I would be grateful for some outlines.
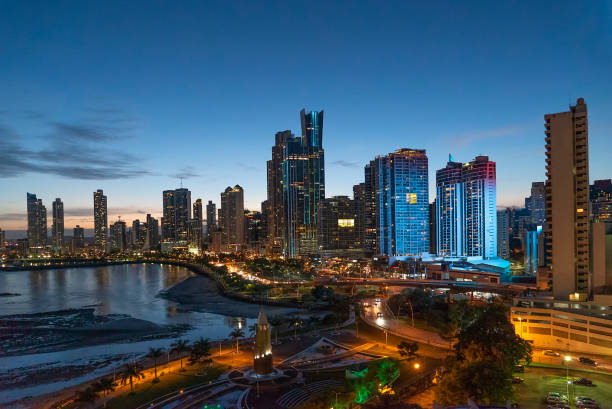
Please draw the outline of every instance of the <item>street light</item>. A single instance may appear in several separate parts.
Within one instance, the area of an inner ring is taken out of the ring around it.
[[[415,370],[418,370],[420,368],[420,364],[418,363],[414,363],[413,367],[414,367]]]
[[[564,359],[566,367],[566,393],[568,397],[568,401],[569,399],[569,383],[570,385],[569,376],[569,362],[571,362],[571,356],[567,355],[563,357],[565,358]]]

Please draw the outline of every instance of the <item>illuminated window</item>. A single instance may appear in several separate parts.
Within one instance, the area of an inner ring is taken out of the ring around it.
[[[344,228],[349,227],[354,227],[354,219],[338,219],[338,227]]]
[[[406,202],[409,204],[416,204],[417,202],[417,194],[415,193],[407,193],[406,196]]]

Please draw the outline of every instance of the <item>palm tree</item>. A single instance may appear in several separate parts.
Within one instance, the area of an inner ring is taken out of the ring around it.
[[[278,344],[278,330],[283,321],[282,320],[279,316],[273,316],[268,319],[270,325],[274,328],[275,332],[275,336],[276,340],[275,339],[275,344]]]
[[[176,353],[179,355],[181,371],[183,370],[183,366],[182,359],[183,359],[182,354],[188,351],[191,349],[186,340],[178,340],[172,344],[171,345],[172,348],[171,351]]]
[[[317,326],[321,319],[320,317],[316,316],[312,315],[314,316],[310,316],[308,320],[310,325],[312,325],[315,331],[315,336],[317,332]]]
[[[297,328],[302,326],[303,324],[303,322],[299,317],[295,316],[296,317],[292,317],[288,323],[290,328],[293,327],[294,331],[294,339],[297,339]]]
[[[257,330],[257,324],[253,324],[248,327],[249,334],[253,337]]]
[[[205,339],[201,337],[199,340],[194,343],[191,349],[190,364],[192,365],[199,361],[203,358],[205,358],[205,362],[211,362],[212,360],[208,358],[211,354],[210,350],[211,346],[208,338]]]
[[[148,352],[145,356],[145,357],[150,358],[154,360],[154,382],[159,381],[159,379],[157,375],[157,359],[161,357],[163,353],[164,352],[162,348],[156,348],[150,347]]]
[[[143,379],[145,376],[141,372],[142,367],[138,364],[134,362],[133,364],[126,364],[124,370],[120,374],[120,378],[122,386],[129,382],[132,394],[133,392],[133,378],[139,379]]]
[[[244,332],[240,329],[237,328],[233,330],[229,335],[232,339],[236,340],[236,353],[240,352],[239,351],[239,346],[238,339],[242,337],[244,337]]]
[[[89,404],[94,402],[97,398],[98,397],[98,393],[91,387],[87,387],[85,390],[81,391],[76,391],[75,398],[75,402],[83,404],[85,406],[89,405]]]
[[[93,384],[94,391],[98,392],[102,392],[104,397],[104,408],[106,408],[107,402],[107,397],[108,393],[114,391],[117,385],[112,379],[108,378],[101,378],[100,380]]]

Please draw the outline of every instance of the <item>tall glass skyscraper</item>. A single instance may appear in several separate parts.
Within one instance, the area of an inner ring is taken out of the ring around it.
[[[100,189],[93,193],[94,205],[94,231],[95,245],[98,251],[106,252],[108,239],[107,198],[103,193],[103,190]]]
[[[60,198],[56,198],[52,205],[53,220],[52,229],[52,238],[53,246],[59,249],[63,248],[64,242],[64,214],[63,203]]]
[[[179,189],[163,191],[163,207],[162,230],[162,242],[167,243],[187,242],[188,233],[188,222],[191,218],[191,211],[192,207],[191,200],[191,192],[185,188],[179,188]]]
[[[428,215],[429,211],[428,186],[428,160],[425,150],[409,149],[401,149],[385,156],[379,156],[371,163],[373,174],[373,182],[375,194],[375,201],[377,233],[377,253],[393,257],[404,257],[408,256],[417,257],[429,250],[429,228]]]
[[[28,245],[31,249],[43,249],[47,242],[47,218],[46,209],[42,202],[42,199],[38,199],[35,194],[27,193],[27,207],[28,229],[27,233]]]
[[[496,198],[496,165],[486,156],[479,156],[467,164],[449,161],[446,167],[437,171],[436,176],[436,205],[438,253],[443,256],[454,257],[479,257],[487,259],[497,257],[497,221]]]

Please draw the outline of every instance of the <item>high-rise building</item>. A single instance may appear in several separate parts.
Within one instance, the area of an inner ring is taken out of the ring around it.
[[[234,188],[228,187],[221,194],[221,209],[219,223],[222,233],[222,244],[226,250],[233,251],[239,250],[245,243],[245,233],[244,200],[244,193],[242,188],[237,184]]]
[[[436,200],[429,204],[428,209],[429,231],[429,254],[438,254],[437,243],[437,218],[436,213],[437,209]]]
[[[189,252],[196,254],[200,254],[202,247],[202,225],[201,220],[195,218],[188,221],[188,246]]]
[[[201,223],[203,220],[203,209],[202,200],[203,199],[199,198],[193,203],[193,219],[198,219]]]
[[[191,200],[191,192],[185,188],[179,188],[179,189],[163,191],[163,207],[162,230],[162,241],[170,247],[174,244],[178,245],[180,243],[183,245],[187,243],[188,230],[187,226],[188,222],[191,218],[191,211],[192,207]]]
[[[589,205],[588,134],[587,106],[583,98],[579,98],[575,106],[570,106],[570,111],[545,115],[546,179],[545,185],[546,193],[546,218],[543,233],[544,247],[544,267],[538,271],[540,276],[538,282],[552,287],[554,297],[558,299],[586,299],[590,291]]]
[[[212,233],[217,230],[217,213],[216,206],[210,199],[206,206],[206,216],[207,236],[209,239],[212,237]]]
[[[594,222],[607,222],[612,223],[612,179],[606,179],[604,180],[595,180],[594,182],[590,187],[591,217]]]
[[[61,249],[64,244],[64,214],[63,203],[60,198],[56,198],[52,205],[53,220],[52,229],[52,241],[55,248]]]
[[[455,257],[465,255],[464,230],[464,216],[463,212],[464,196],[464,190],[462,174],[463,164],[461,163],[452,161],[452,157],[449,154],[449,161],[445,167],[436,171],[436,226],[437,254],[447,257]]]
[[[361,183],[353,186],[353,199],[355,210],[355,227],[357,235],[356,238],[356,248],[365,249],[365,239],[366,231],[365,226],[366,212],[365,208],[366,200],[366,196],[365,183]]]
[[[246,232],[245,239],[250,249],[254,251],[259,253],[265,239],[264,224],[263,216],[261,212],[257,211],[253,211],[245,210],[245,224]]]
[[[283,191],[283,163],[289,163],[284,160],[287,141],[295,139],[294,135],[288,130],[275,133],[275,144],[272,148],[272,157],[267,162],[267,219],[268,232],[266,250],[270,254],[274,254],[279,255],[283,253],[283,239],[285,231],[285,207]]]
[[[78,250],[83,249],[85,245],[84,234],[84,228],[83,228],[78,225],[77,225],[73,228],[72,249],[74,250]]]
[[[0,249],[4,249],[6,245],[6,236],[5,231],[0,228]]]
[[[510,209],[497,210],[497,255],[499,258],[506,259],[510,259],[510,234],[511,218]]]
[[[95,246],[98,251],[106,252],[108,240],[108,228],[107,197],[103,194],[103,190],[100,189],[93,193],[94,203],[94,236]]]
[[[496,258],[497,252],[496,171],[496,164],[486,156],[477,156],[473,161],[465,164],[462,170],[462,179],[464,194],[463,210],[464,214],[464,241],[465,255],[469,257]]]
[[[428,195],[428,160],[425,150],[409,149],[401,149],[384,156],[378,156],[374,161],[374,180],[377,235],[377,253],[392,257],[418,257],[429,250]]]
[[[489,259],[497,257],[497,223],[496,200],[496,179],[495,162],[490,161],[487,156],[479,156],[469,163],[454,162],[449,154],[449,161],[446,167],[436,172],[436,206],[437,244],[438,254],[449,257],[465,256]]]
[[[147,250],[153,250],[158,249],[160,244],[159,227],[158,220],[154,218],[149,214],[147,214],[146,227],[146,232],[144,246],[143,248]]]
[[[331,255],[343,256],[353,254],[362,251],[362,247],[359,241],[359,232],[357,226],[357,222],[358,218],[356,201],[346,196],[336,196],[320,201],[318,212],[318,243],[319,251]]]
[[[529,211],[531,222],[534,226],[543,226],[545,219],[545,182],[532,182],[531,193],[529,198],[526,198],[526,207]]]
[[[47,243],[47,220],[46,209],[42,202],[42,199],[38,199],[35,194],[27,193],[27,205],[28,227],[27,235],[28,237],[28,246],[34,251],[38,251],[45,247]]]
[[[366,255],[371,256],[377,252],[377,229],[376,206],[375,176],[374,172],[376,168],[375,161],[369,161],[371,162],[364,167],[364,248]]]
[[[123,220],[119,220],[110,226],[110,237],[111,251],[116,252],[122,252],[127,249],[126,230],[126,224]]]
[[[592,230],[591,235],[592,269],[593,275],[592,286],[595,293],[609,293],[609,291],[600,291],[612,288],[612,223],[606,222],[594,221],[591,227]]]
[[[524,258],[525,272],[526,274],[533,275],[537,274],[538,266],[540,265],[539,260],[540,253],[539,249],[540,247],[539,243],[540,235],[542,231],[542,226],[537,226],[530,229],[526,231],[524,240],[525,246]]]

